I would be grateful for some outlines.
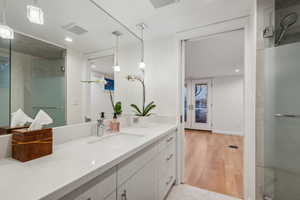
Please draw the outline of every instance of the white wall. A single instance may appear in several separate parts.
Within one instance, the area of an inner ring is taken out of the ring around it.
[[[99,113],[103,112],[108,113],[113,113],[112,105],[111,104],[109,92],[104,90],[104,84],[100,84],[92,84],[90,85],[91,91],[91,95],[90,106],[91,106],[90,110],[90,114],[92,119],[95,120],[99,118]],[[91,75],[91,80],[100,80],[104,78],[104,77],[113,78],[104,75],[98,72],[92,72]],[[113,93],[112,91],[112,95],[114,95]]]
[[[146,102],[148,103],[154,101],[157,107],[154,111],[156,114],[168,116],[175,116],[178,112],[178,104],[179,100],[178,93],[178,67],[177,63],[178,57],[175,37],[168,37],[150,41],[146,41],[145,46],[145,57],[146,69],[145,73],[146,93]],[[124,113],[132,113],[129,105],[133,103],[141,105],[142,99],[142,92],[140,83],[130,82],[126,81],[126,75],[131,74],[141,74],[138,68],[138,64],[140,60],[140,50],[138,45],[134,45],[121,48],[120,55],[120,60],[121,72],[115,73],[115,83],[116,89],[115,94],[116,100],[121,100],[123,104]]]
[[[216,133],[236,135],[243,135],[243,120],[244,110],[243,105],[244,97],[243,86],[244,88],[243,80],[243,76],[226,76],[224,77],[218,77],[213,79],[213,92],[212,99],[213,103],[212,112],[212,119],[213,127],[212,131]]]
[[[87,64],[86,59],[83,54],[74,50],[68,49],[67,52],[67,65],[66,69],[67,93],[66,98],[67,96],[67,124],[71,124],[82,123],[84,120],[84,116],[87,115],[86,100],[87,99],[86,94],[87,88],[86,84],[79,82],[82,80],[86,80],[87,75],[86,68]]]
[[[224,76],[237,75],[235,71],[237,69],[241,70],[238,74],[243,74],[244,70],[244,30],[237,30],[211,36],[195,39],[188,41],[186,47],[186,71],[185,75],[186,79],[194,79],[202,77],[209,77]],[[230,47],[230,50],[227,48]]]

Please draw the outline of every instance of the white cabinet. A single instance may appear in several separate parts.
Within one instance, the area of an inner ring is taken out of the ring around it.
[[[105,173],[93,179],[80,187],[76,189],[72,192],[61,198],[60,200],[116,200],[116,168],[113,168]]]
[[[173,132],[173,134],[168,135],[165,139],[161,141],[161,151],[158,157],[158,163],[157,161],[158,171],[158,200],[163,200],[168,193],[173,184],[174,184],[176,172],[176,155],[175,140],[176,136]]]
[[[122,185],[118,187],[118,200],[155,200],[157,195],[156,186],[156,164],[155,159],[152,159],[151,161],[147,163],[144,167],[137,172],[131,177]]]
[[[175,181],[176,169],[176,133],[173,132],[138,152],[134,155],[119,164],[114,168],[90,181],[59,200],[164,200]]]

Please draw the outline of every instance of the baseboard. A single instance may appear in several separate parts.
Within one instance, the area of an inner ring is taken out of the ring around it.
[[[218,134],[232,135],[243,136],[244,135],[243,132],[231,131],[216,130],[212,130],[213,133]]]

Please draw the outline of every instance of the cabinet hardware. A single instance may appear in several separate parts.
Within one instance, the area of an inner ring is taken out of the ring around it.
[[[166,161],[169,161],[173,156],[173,154],[170,155],[170,156],[166,158]]]
[[[300,118],[300,115],[294,114],[275,114],[274,117],[283,118]]]
[[[127,200],[127,196],[126,191],[125,189],[121,195],[121,200]]]

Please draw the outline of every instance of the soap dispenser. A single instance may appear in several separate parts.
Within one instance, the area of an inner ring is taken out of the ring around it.
[[[119,132],[120,130],[120,123],[117,118],[117,114],[115,112],[113,118],[110,123],[110,127],[113,133],[114,132]]]

